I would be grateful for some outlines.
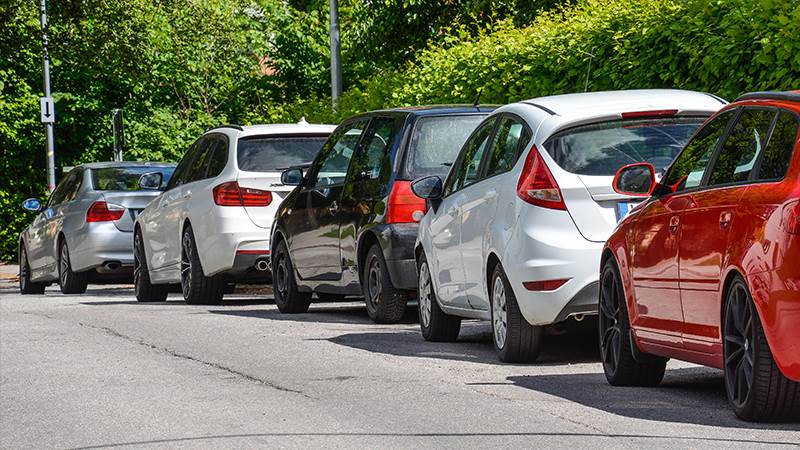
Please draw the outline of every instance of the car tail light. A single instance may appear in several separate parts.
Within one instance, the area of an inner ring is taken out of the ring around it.
[[[656,110],[646,111],[626,112],[621,114],[621,118],[624,120],[630,119],[651,118],[657,118],[672,117],[677,116],[678,110]]]
[[[419,222],[423,216],[426,210],[426,201],[415,195],[412,191],[410,181],[395,181],[391,192],[389,196],[386,220],[388,224],[399,223],[408,223]]]
[[[791,234],[800,234],[800,200],[796,200],[787,204],[783,207],[782,214],[781,226],[783,230]]]
[[[119,220],[123,215],[126,207],[114,204],[110,204],[104,201],[95,201],[88,209],[86,217],[86,222],[97,222],[114,221]]]
[[[565,284],[570,279],[556,279],[554,280],[533,281],[523,282],[523,286],[530,291],[552,291],[556,290]]]
[[[272,192],[250,188],[244,188],[239,186],[238,182],[233,181],[220,184],[213,189],[213,195],[215,204],[222,206],[234,206],[265,207],[272,203]]]
[[[545,208],[560,210],[567,210],[566,206],[563,200],[560,189],[555,180],[552,174],[546,165],[537,148],[533,147],[530,152],[517,185],[517,194],[520,198],[528,203]]]

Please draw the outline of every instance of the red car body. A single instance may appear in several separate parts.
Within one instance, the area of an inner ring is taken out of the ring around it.
[[[661,186],[661,195],[651,196],[625,216],[607,242],[602,262],[613,255],[619,268],[633,339],[641,351],[658,356],[674,358],[723,369],[722,317],[727,285],[738,272],[746,281],[775,361],[783,376],[800,382],[800,233],[800,153],[798,137],[796,133],[786,176],[779,180],[751,180],[719,186],[707,186],[707,174],[699,187],[681,192]],[[706,125],[727,111],[747,108],[786,111],[800,121],[800,91],[771,95],[748,95],[727,106],[710,118]]]

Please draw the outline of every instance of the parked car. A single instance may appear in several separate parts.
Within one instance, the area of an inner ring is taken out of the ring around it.
[[[613,174],[623,165],[644,160],[660,169],[668,165],[699,125],[726,102],[703,93],[673,90],[641,90],[572,94],[538,98],[501,107],[480,124],[465,143],[445,182],[437,175],[416,180],[411,188],[431,206],[420,224],[418,241],[415,252],[418,268],[420,328],[426,341],[456,341],[462,318],[492,320],[494,346],[501,362],[527,362],[535,360],[542,345],[543,326],[596,313],[598,290],[597,268],[603,244],[634,198],[612,191]]]
[[[313,291],[322,300],[339,300],[348,295],[364,295],[369,318],[380,323],[398,322],[402,317],[408,300],[416,289],[416,272],[413,251],[419,221],[425,210],[425,203],[410,192],[410,181],[419,176],[446,173],[463,141],[493,107],[433,106],[377,111],[356,116],[344,121],[331,136],[305,175],[300,168],[291,169],[283,173],[283,183],[299,185],[286,199],[278,211],[272,237],[275,248],[272,259],[275,276],[274,286],[276,302],[281,312],[290,313],[307,312]]]
[[[139,182],[140,176],[146,173],[158,173],[165,184],[174,170],[174,165],[148,162],[104,162],[79,165],[62,178],[45,205],[38,199],[27,199],[23,205],[24,209],[38,213],[35,219],[21,234],[19,240],[19,281],[21,294],[42,294],[48,284],[58,281],[62,294],[84,294],[89,282],[106,277],[130,279],[133,262],[133,225],[135,217],[160,191],[140,189]]]
[[[603,249],[599,322],[603,368],[611,385],[657,386],[664,375],[667,358],[676,358],[724,370],[726,393],[735,412],[741,419],[763,421],[800,418],[800,348],[797,344],[800,326],[800,265],[800,218],[799,159],[800,92],[745,94],[711,118],[693,137],[657,183],[654,168],[645,162],[621,168],[614,183],[617,193],[649,196],[620,223]]]
[[[189,304],[218,304],[231,283],[244,282],[269,283],[272,276],[269,268],[270,234],[275,213],[281,201],[291,188],[280,183],[280,174],[286,167],[311,162],[335,126],[329,125],[312,125],[303,120],[297,124],[280,124],[247,126],[227,125],[208,130],[186,151],[164,192],[138,216],[134,232],[134,281],[137,300],[141,302],[165,301],[171,285],[180,284],[184,299]]]

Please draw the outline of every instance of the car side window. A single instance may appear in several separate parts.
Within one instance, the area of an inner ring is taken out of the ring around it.
[[[721,114],[702,127],[676,158],[665,177],[662,183],[677,192],[698,187],[701,183],[707,167],[730,121],[734,116],[734,110],[730,110]]]
[[[47,207],[52,207],[63,203],[69,194],[73,185],[73,182],[77,169],[73,169],[63,178],[51,195],[47,203]]]
[[[215,141],[214,136],[209,136],[205,136],[199,141],[197,154],[191,165],[189,178],[187,182],[192,182],[202,180],[206,178],[206,173],[209,161],[210,158],[215,146]]]
[[[186,183],[190,179],[191,173],[191,167],[197,153],[198,145],[200,141],[196,141],[187,151],[184,156],[178,164],[167,186],[166,190],[172,189]]]
[[[510,170],[515,164],[519,155],[521,154],[522,147],[526,145],[531,138],[530,134],[522,123],[518,120],[512,117],[503,117],[500,121],[493,140],[492,149],[489,157],[486,175],[488,177]]]
[[[76,197],[79,190],[82,184],[83,178],[83,171],[78,169],[71,172],[72,179],[71,179],[63,202],[69,202],[74,201]]]
[[[320,151],[320,155],[310,175],[308,187],[313,188],[321,188],[337,184],[344,183],[348,168],[361,136],[369,121],[368,119],[361,119],[341,128],[328,140]]]
[[[228,158],[228,141],[223,135],[219,135],[212,138],[208,159],[206,178],[213,178],[219,175],[224,169],[227,164]]]
[[[476,129],[476,130],[464,145],[457,161],[448,179],[444,194],[448,195],[461,189],[473,183],[478,180],[480,164],[486,147],[490,145],[489,140],[496,122],[496,118],[490,118]]]
[[[396,119],[384,117],[380,117],[372,120],[369,128],[364,137],[363,143],[357,151],[351,166],[351,174],[350,179],[354,181],[379,179],[390,171],[390,164],[388,152],[389,147],[396,133]]]
[[[763,156],[757,178],[759,180],[777,180],[785,177],[793,155],[793,151],[797,143],[798,135],[798,118],[792,114],[785,112],[780,112]]]
[[[747,108],[741,113],[722,146],[718,156],[711,170],[708,185],[713,186],[744,182],[749,179],[763,150],[769,130],[776,113],[772,110],[754,109]]]

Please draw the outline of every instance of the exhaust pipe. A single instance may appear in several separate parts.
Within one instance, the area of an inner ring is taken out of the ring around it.
[[[255,262],[254,268],[258,271],[262,272],[266,271],[270,269],[270,264],[267,259],[260,259]]]
[[[121,263],[117,261],[109,261],[102,264],[102,269],[103,267],[104,271],[111,272],[118,270],[121,266]]]
[[[573,315],[573,319],[577,322],[580,322],[584,320],[585,318],[585,314],[584,314],[580,313],[582,314],[577,314]]]

